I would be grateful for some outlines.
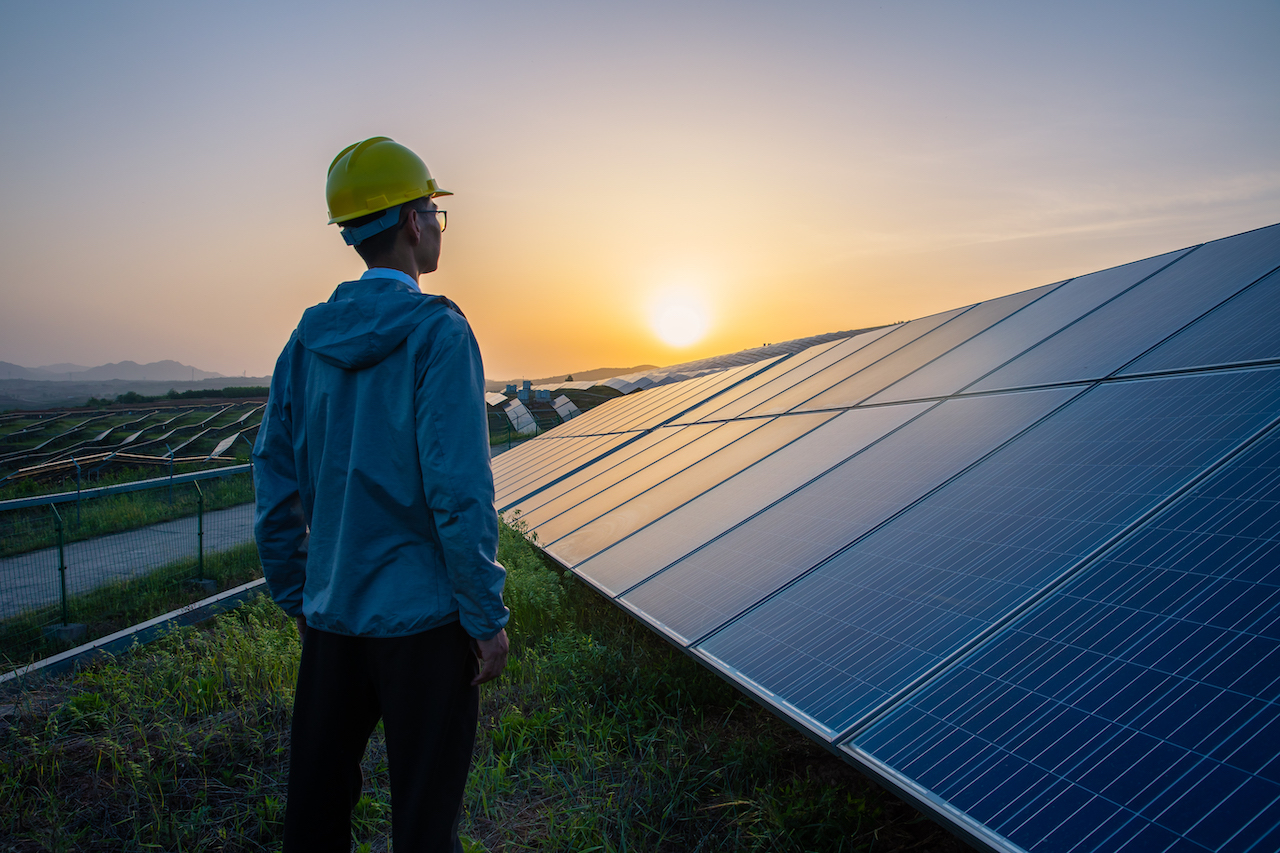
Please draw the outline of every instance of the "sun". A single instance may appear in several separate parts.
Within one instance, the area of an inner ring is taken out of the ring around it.
[[[698,291],[682,289],[670,289],[654,294],[648,314],[650,326],[659,339],[670,346],[680,348],[686,347],[696,343],[704,337],[710,326],[710,312],[706,301]]]

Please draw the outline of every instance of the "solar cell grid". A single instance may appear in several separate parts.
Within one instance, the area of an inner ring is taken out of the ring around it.
[[[656,429],[627,444],[597,463],[557,481],[541,492],[531,495],[516,506],[532,529],[543,521],[550,519],[635,473],[662,460],[686,445],[701,438],[714,430],[718,425],[695,425],[688,427],[669,427]]]
[[[672,563],[857,452],[928,408],[928,403],[850,411],[764,459],[741,474],[634,534],[620,547],[609,548],[578,567],[578,572],[611,594],[617,594]]]
[[[699,420],[723,420],[738,417],[748,410],[789,389],[805,379],[829,367],[893,330],[895,327],[887,327],[831,343],[815,353],[816,347],[799,354],[789,363],[784,364],[786,371],[774,371],[749,387],[744,383],[730,393],[712,399],[682,416],[676,422],[693,422]]]
[[[1280,439],[1274,431],[1197,486],[1063,588],[859,736],[850,749],[896,769],[1030,851],[1148,849],[1274,850],[1280,831],[1280,563]],[[1064,801],[1089,803],[1088,810],[1066,810]],[[1137,847],[1140,838],[1166,844],[1158,848]]]
[[[695,552],[623,596],[623,600],[681,642],[689,643],[761,600],[966,467],[1078,393],[1080,389],[1054,389],[1050,391],[950,400],[936,407],[883,440]],[[860,417],[891,418],[899,406],[857,412]]]
[[[770,360],[767,364],[763,362],[753,364],[754,371],[743,374],[741,380],[731,385],[725,385],[715,394],[704,394],[698,399],[691,399],[688,407],[670,420],[670,424],[683,424],[695,422],[697,418],[692,416],[693,412],[704,411],[717,406],[723,401],[735,399],[761,385],[769,382],[772,378],[787,372],[797,363],[811,358],[815,355],[805,350],[797,353]],[[818,345],[822,349],[828,348],[831,344]]]
[[[655,485],[765,425],[766,420],[712,425],[694,425],[672,429],[695,436],[690,440],[683,437],[670,445],[671,449],[656,460],[640,465],[617,466],[607,478],[597,478],[564,498],[537,511],[540,521],[534,529],[543,543],[553,544],[559,539]],[[558,557],[565,557],[562,553],[546,547]],[[570,564],[576,561],[561,559]]]
[[[663,423],[686,408],[723,391],[751,375],[761,365],[750,365],[730,369],[685,381],[647,390],[636,396],[639,401],[649,394],[649,401],[631,409],[607,423],[610,430],[630,430],[650,428]]]
[[[955,392],[1008,361],[1073,321],[1168,265],[1189,251],[1185,249],[1072,279],[1040,299],[967,341],[945,355],[903,378],[868,400],[872,404],[944,396]]]
[[[496,492],[495,504],[502,512],[530,499],[539,490],[576,473],[579,468],[600,461],[603,465],[603,458],[641,437],[640,433],[620,433],[563,440],[566,445],[563,449],[548,445],[538,461],[527,463],[528,473],[522,477],[516,476],[520,469],[516,469],[512,477],[505,479],[501,489]]]
[[[757,365],[747,365],[726,370],[682,382],[656,387],[614,398],[565,424],[561,424],[549,433],[556,438],[577,435],[590,435],[641,429],[651,422],[655,424],[661,421],[660,413],[678,411],[682,401],[712,394],[718,388],[738,381],[742,374]]]
[[[1097,309],[971,386],[968,390],[988,390],[1021,387],[1063,381],[1079,381],[1105,377],[1274,269],[1280,253],[1280,224],[1206,244],[1186,254],[1160,272]]]
[[[1124,375],[1272,359],[1280,359],[1280,272],[1273,272],[1119,372]]]
[[[563,437],[575,435],[595,435],[626,430],[624,424],[639,417],[653,409],[663,406],[682,393],[688,393],[698,386],[681,387],[682,383],[613,398],[567,423],[561,425],[550,433],[555,437]],[[703,384],[712,381],[712,377],[701,377],[696,383]]]
[[[576,565],[626,536],[729,479],[754,463],[830,420],[835,415],[823,413],[818,415],[794,415],[768,420],[725,447],[683,467],[668,467],[662,463],[667,478],[607,510],[561,539],[550,543],[548,550],[569,563]]]
[[[886,357],[800,405],[793,408],[797,411],[826,409],[856,405],[912,371],[928,363],[1053,290],[1059,284],[1052,284],[980,303]]]
[[[777,696],[833,734],[847,730],[880,704],[974,638],[1193,478],[1199,472],[1280,414],[1280,371],[1264,370],[1113,383],[1094,388],[940,489],[700,644],[721,665]]]
[[[491,464],[496,488],[500,490],[504,484],[528,476],[527,466],[541,465],[548,452],[562,452],[564,448],[578,446],[583,442],[591,440],[586,438],[570,437],[542,445],[537,448],[530,447],[530,442],[520,443],[493,458]]]
[[[845,358],[794,385],[751,410],[750,415],[778,414],[787,412],[800,404],[929,332],[968,309],[966,306],[897,325]]]

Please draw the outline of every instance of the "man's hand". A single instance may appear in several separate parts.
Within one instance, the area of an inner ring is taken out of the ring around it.
[[[476,640],[477,654],[481,664],[481,668],[477,676],[472,680],[471,685],[475,686],[494,679],[500,675],[506,666],[509,649],[509,642],[504,629],[492,638],[488,640]]]
[[[295,617],[300,641],[304,641],[307,628],[307,624],[304,616],[300,615]]]

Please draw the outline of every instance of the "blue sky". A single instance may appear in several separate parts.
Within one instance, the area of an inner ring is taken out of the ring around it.
[[[363,268],[324,220],[323,173],[338,150],[369,135],[389,135],[421,152],[452,197],[442,268],[422,284],[461,303],[479,334],[491,377],[535,376],[612,364],[669,363],[792,337],[906,319],[1280,221],[1279,3],[644,3],[0,3],[0,7],[0,116],[0,359],[27,365],[175,359],[232,375],[264,375],[302,311]],[[706,337],[683,348],[662,343],[648,323],[654,301],[676,292],[697,293],[712,315]]]

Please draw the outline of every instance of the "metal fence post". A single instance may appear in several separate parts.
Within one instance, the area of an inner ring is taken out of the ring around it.
[[[167,442],[166,447],[169,451],[169,473],[168,496],[169,503],[172,504],[172,491],[173,467],[174,452]]]
[[[76,467],[77,475],[76,519],[77,527],[81,525],[81,477],[82,473],[80,465],[73,455],[71,460]]]
[[[198,563],[198,579],[202,581],[205,579],[204,564],[203,535],[203,526],[204,498],[202,490],[198,481],[193,481],[198,496],[197,505],[197,513]]]
[[[57,510],[55,504],[51,503],[50,507],[55,517],[58,546],[60,582],[60,589],[62,616],[62,623],[65,627],[69,622],[69,618],[66,579],[66,570],[63,521],[60,514]]]

